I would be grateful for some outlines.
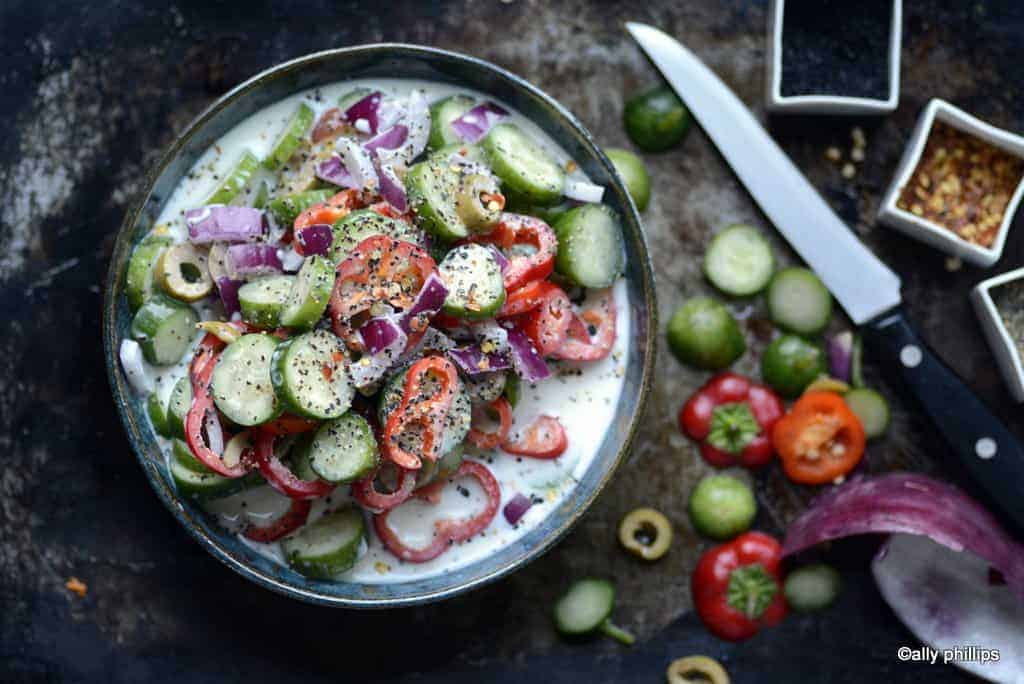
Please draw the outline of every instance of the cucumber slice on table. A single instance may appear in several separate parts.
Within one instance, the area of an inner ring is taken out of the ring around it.
[[[617,214],[609,207],[599,204],[586,204],[569,211],[559,219],[554,228],[558,238],[558,251],[556,259],[556,270],[576,284],[588,288],[603,288],[611,286],[622,272],[624,265],[624,252],[621,227]]]
[[[294,276],[284,275],[266,277],[247,283],[239,288],[238,293],[239,304],[242,316],[245,321],[257,327],[264,329],[276,328],[280,323],[281,315],[288,301],[295,280]]]
[[[230,478],[224,477],[208,469],[193,456],[187,444],[180,439],[176,439],[173,444],[169,465],[170,475],[179,493],[187,497],[202,501],[225,497],[252,486],[260,479],[256,474],[238,478]]]
[[[250,150],[246,150],[221,183],[207,199],[203,204],[226,204],[230,202],[245,188],[260,165],[258,158]]]
[[[891,419],[891,414],[888,404],[883,396],[876,391],[868,388],[859,387],[851,390],[844,395],[844,399],[850,409],[860,419],[867,438],[876,438],[884,434],[887,429]]]
[[[164,403],[157,392],[153,392],[148,396],[146,404],[147,408],[147,413],[156,433],[164,437],[169,437],[173,436],[168,425],[166,407]]]
[[[362,515],[357,509],[347,508],[327,515],[304,527],[296,534],[283,540],[281,546],[290,566],[303,575],[317,579],[330,579],[349,569],[355,564],[361,547],[365,541],[365,525]]]
[[[420,236],[417,230],[405,221],[384,216],[370,209],[365,209],[352,212],[335,222],[332,227],[333,239],[328,255],[331,260],[337,263],[345,259],[360,242],[374,235],[385,235],[394,239],[419,244]]]
[[[304,329],[312,328],[322,317],[328,305],[335,280],[335,268],[331,262],[320,256],[312,256],[305,259],[293,282],[279,317],[280,324],[286,327]]]
[[[535,141],[512,123],[503,123],[492,128],[481,144],[486,152],[492,171],[501,179],[506,195],[520,200],[545,206],[555,204],[561,199],[565,175],[560,165]]]
[[[333,190],[326,189],[322,190],[312,190],[290,194],[272,199],[267,203],[267,208],[279,226],[284,227],[290,227],[301,212],[316,204],[324,202],[334,194]]]
[[[189,378],[186,376],[179,379],[172,389],[169,399],[166,413],[168,430],[171,437],[184,438],[185,434],[185,423],[187,414],[191,407],[193,396],[191,383]]]
[[[126,294],[130,306],[133,311],[137,310],[153,295],[155,267],[157,262],[165,249],[171,244],[172,240],[168,237],[150,235],[135,247],[130,258],[126,274]]]
[[[460,385],[454,399],[445,424],[440,455],[445,455],[462,443],[469,431],[472,417],[472,405],[468,395],[460,381]],[[381,425],[385,425],[392,411],[400,405],[404,389],[407,368],[403,368],[388,379],[380,393],[378,404],[378,418]]]
[[[152,297],[136,312],[131,325],[131,335],[139,344],[147,361],[156,365],[172,365],[178,362],[186,352],[196,334],[195,327],[198,319],[191,307],[164,295],[158,294]]]
[[[449,289],[442,308],[446,314],[460,318],[475,319],[484,319],[492,317],[501,307],[506,297],[501,269],[493,250],[481,245],[472,243],[458,246],[449,251],[439,266],[439,275]]]
[[[750,226],[742,225],[734,225],[728,227],[713,238],[705,254],[703,266],[705,275],[714,286],[723,292],[732,296],[743,297],[754,295],[764,289],[771,279],[774,268],[774,257],[768,242],[760,232]]]
[[[218,409],[236,425],[251,426],[266,422],[276,417],[280,412],[279,402],[275,394],[271,376],[272,361],[278,342],[276,338],[262,334],[246,334],[226,347],[217,363],[212,375],[211,390]]]
[[[832,297],[820,279],[809,268],[791,267],[782,270],[775,274],[768,287],[767,302],[770,317],[779,327],[791,332],[803,335],[813,335],[821,332],[828,325],[832,311]]]
[[[308,445],[308,458],[312,471],[320,478],[331,483],[349,483],[362,478],[369,474],[378,464],[378,449],[372,428],[364,418],[355,413],[349,413],[321,425]]]
[[[271,152],[263,163],[265,167],[271,170],[277,170],[289,160],[301,144],[314,119],[314,112],[308,105],[302,103],[286,125],[273,147]]]
[[[574,583],[567,593],[558,600],[554,607],[554,616],[556,627],[561,633],[569,635],[580,635],[595,631],[608,619],[613,609],[616,591],[612,583],[604,579],[586,578]]]
[[[458,188],[460,175],[457,167],[443,159],[435,157],[413,165],[408,171],[405,181],[409,197],[409,203],[415,214],[418,225],[439,239],[448,242],[468,237],[470,231],[456,210],[454,198]]]
[[[444,98],[430,106],[431,128],[428,144],[429,149],[436,150],[449,145],[455,145],[463,142],[451,126],[452,122],[463,115],[472,108],[475,102],[473,98],[458,94]]]
[[[340,417],[349,409],[354,394],[354,390],[344,363],[347,356],[340,340],[330,331],[318,330],[282,341],[274,350],[270,375],[274,392],[289,411],[311,419],[326,420]]]

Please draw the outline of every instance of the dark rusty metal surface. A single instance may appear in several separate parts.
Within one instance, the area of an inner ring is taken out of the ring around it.
[[[705,378],[661,353],[655,392],[632,459],[571,536],[543,559],[497,585],[444,604],[387,613],[355,613],[305,606],[259,589],[222,567],[186,536],[155,498],[130,453],[109,398],[99,346],[100,285],[112,234],[158,152],[212,99],[254,72],[298,54],[340,45],[386,40],[426,43],[483,57],[528,78],[568,106],[607,145],[626,146],[620,120],[623,96],[654,82],[656,75],[621,29],[624,19],[644,20],[667,29],[688,43],[753,107],[762,110],[765,2],[646,3],[632,13],[622,3],[469,1],[439,5],[417,2],[353,5],[325,1],[299,4],[182,2],[171,4],[14,2],[0,10],[0,280],[5,325],[0,350],[0,681],[265,681],[576,682],[658,682],[671,658],[698,652],[720,657],[738,682],[963,680],[952,668],[901,665],[895,649],[916,643],[876,594],[866,570],[872,541],[838,544],[827,555],[844,570],[848,588],[839,605],[815,617],[797,617],[743,645],[726,645],[708,636],[690,611],[689,572],[707,543],[690,529],[684,510],[689,488],[707,469],[674,427],[674,415],[686,395]],[[1019,220],[1000,263],[990,270],[947,270],[943,255],[873,223],[877,207],[921,106],[933,95],[946,98],[994,124],[1024,131],[1024,108],[1017,96],[1024,12],[1014,1],[958,3],[905,2],[901,103],[894,115],[872,120],[806,118],[772,121],[777,138],[837,209],[904,278],[907,306],[933,346],[1019,429],[1024,426],[1001,383],[967,300],[968,289],[985,276],[1022,265],[1024,244]],[[712,230],[739,220],[770,229],[707,140],[696,130],[676,152],[645,156],[655,192],[645,220],[657,272],[663,322],[683,298],[705,290],[698,261]],[[639,633],[640,645],[628,650],[606,640],[568,645],[553,636],[547,610],[571,578],[585,574],[614,576],[620,588],[616,619]],[[943,449],[909,407],[899,404],[892,437],[870,447],[868,470],[916,467],[960,479],[942,460]],[[641,565],[618,550],[614,530],[622,514],[640,504],[657,506],[671,517],[678,534],[670,556],[654,566]],[[812,493],[789,485],[776,468],[756,476],[760,528],[778,533]],[[867,158],[850,181],[822,153],[832,143],[848,151],[855,123],[868,134]],[[752,352],[738,367],[754,372],[764,312],[756,307],[746,313]],[[88,582],[88,595],[80,600],[62,586],[72,574]],[[778,254],[793,258],[777,239]]]

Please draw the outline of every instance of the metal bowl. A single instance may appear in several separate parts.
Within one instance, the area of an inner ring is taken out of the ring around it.
[[[382,608],[423,603],[451,597],[502,577],[541,555],[568,531],[595,499],[629,451],[652,380],[655,348],[656,310],[652,269],[638,214],[614,168],[579,121],[556,101],[522,79],[487,62],[447,51],[405,44],[374,44],[315,53],[276,66],[239,85],[215,102],[178,137],[149,176],[145,188],[120,228],[112,255],[104,301],[103,330],[106,364],[114,398],[134,452],[156,493],[173,515],[212,555],[243,576],[264,587],[309,603],[357,608]],[[174,188],[198,158],[218,138],[254,112],[299,91],[347,79],[397,76],[452,83],[494,96],[514,106],[565,148],[591,179],[607,188],[605,199],[622,217],[627,256],[626,275],[631,308],[632,336],[625,365],[625,385],[616,412],[593,463],[570,496],[531,532],[491,555],[457,570],[423,579],[375,585],[311,580],[254,552],[222,528],[198,506],[178,495],[168,474],[161,451],[146,417],[145,401],[132,392],[118,364],[118,345],[130,327],[131,315],[124,293],[124,276],[132,246],[149,231]]]

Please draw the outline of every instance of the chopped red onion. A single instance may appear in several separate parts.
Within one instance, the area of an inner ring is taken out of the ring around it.
[[[319,163],[316,167],[316,176],[325,181],[341,187],[358,189],[352,176],[347,169],[339,156],[335,155],[328,159]]]
[[[122,367],[129,384],[136,393],[143,395],[150,393],[153,388],[152,380],[145,371],[141,347],[135,340],[123,339],[119,349],[119,356]]]
[[[377,191],[379,183],[373,161],[370,156],[356,141],[349,138],[339,138],[336,142],[336,147],[340,155],[341,160],[352,179],[352,185],[353,189]]]
[[[830,375],[835,378],[844,382],[849,382],[854,338],[852,331],[843,331],[833,336],[829,339],[827,347]]]
[[[326,255],[333,242],[333,232],[331,226],[324,224],[316,224],[304,227],[295,232],[295,238],[302,250],[302,254],[306,256],[317,255]]]
[[[1010,589],[1024,601],[1024,547],[1008,535],[990,513],[955,487],[918,473],[893,473],[872,478],[862,477],[854,478],[815,499],[807,510],[789,526],[784,543],[784,554],[789,555],[828,540],[867,533],[902,533],[925,536],[958,552],[967,551],[983,559],[1002,572]]]
[[[468,143],[475,143],[485,136],[494,125],[508,116],[509,112],[499,105],[492,102],[486,102],[475,106],[451,123],[452,128],[461,139]]]
[[[563,186],[563,195],[567,198],[585,203],[600,203],[603,197],[604,187],[584,181],[566,179]]]
[[[407,334],[413,331],[413,323],[415,318],[430,319],[440,311],[449,290],[435,270],[428,276],[412,305],[401,319],[401,327]]]
[[[395,340],[404,334],[404,329],[391,317],[377,317],[369,320],[358,330],[364,347],[369,354],[374,355],[393,344]]]
[[[363,148],[370,154],[375,154],[378,149],[385,149],[392,150],[401,147],[406,141],[409,131],[408,127],[402,124],[398,124],[380,133],[363,144]]]
[[[470,345],[461,347],[456,347],[448,350],[448,355],[466,375],[477,375],[497,371],[507,370],[512,367],[508,355],[498,352],[484,353],[479,345]]]
[[[233,243],[250,241],[259,238],[263,233],[263,216],[261,211],[253,208],[236,206],[212,205],[186,211],[185,218],[189,233],[189,240],[194,244],[208,244],[214,242],[228,242]]]
[[[532,506],[534,501],[520,492],[517,492],[515,496],[507,503],[503,509],[503,514],[507,522],[511,525],[516,525],[519,521]]]
[[[380,195],[397,211],[403,214],[408,211],[408,206],[406,190],[402,181],[398,176],[392,166],[383,162],[378,165],[380,191]]]
[[[542,357],[536,349],[527,335],[520,329],[513,327],[508,329],[508,339],[512,364],[515,371],[522,379],[532,383],[550,377],[550,370]]]
[[[244,281],[224,277],[220,277],[215,280],[226,315],[230,318],[234,314],[240,311],[240,306],[238,296],[238,291]]]
[[[368,352],[357,361],[352,362],[348,369],[354,384],[357,388],[365,388],[380,380],[397,362],[405,349],[408,339],[407,335],[391,318],[379,317],[370,320],[360,328],[359,333]],[[371,353],[371,347],[377,351]]]
[[[375,91],[356,102],[346,109],[343,116],[346,121],[358,128],[358,121],[362,120],[366,121],[371,134],[375,134],[378,129],[378,113],[382,99],[382,93],[379,91]]]
[[[235,271],[242,276],[259,276],[279,273],[284,269],[276,247],[265,243],[250,243],[229,246],[228,257]]]

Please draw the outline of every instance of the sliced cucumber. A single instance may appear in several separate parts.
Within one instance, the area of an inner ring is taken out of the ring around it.
[[[164,403],[157,392],[153,392],[149,396],[146,403],[148,415],[156,433],[164,437],[172,437],[167,420],[167,411]]]
[[[286,408],[292,412],[305,417],[322,420],[341,417],[349,408],[355,392],[345,367],[346,354],[344,346],[334,334],[325,330],[317,330],[287,340],[278,344],[274,352],[270,374],[274,391]]]
[[[823,564],[815,564],[799,568],[791,572],[786,578],[783,589],[787,605],[799,612],[809,612],[823,609],[829,605],[837,598],[841,591],[842,582],[840,574],[833,567]]]
[[[322,256],[312,256],[305,259],[293,282],[279,318],[280,324],[286,327],[304,329],[312,328],[322,317],[328,305],[335,279],[335,272],[333,264]]]
[[[167,414],[168,431],[172,437],[185,438],[185,422],[193,400],[192,386],[189,378],[186,376],[179,379],[173,387],[168,401]]]
[[[163,252],[172,242],[169,237],[155,236],[148,236],[134,249],[130,258],[126,274],[126,293],[130,307],[134,311],[139,309],[152,295],[154,291],[154,282],[155,266]]]
[[[281,316],[293,287],[295,277],[288,275],[266,277],[247,283],[238,289],[238,298],[242,316],[245,321],[261,329],[269,329],[277,327],[281,322]]]
[[[290,194],[270,200],[267,204],[267,208],[279,226],[284,227],[292,226],[299,214],[315,204],[325,202],[334,194],[332,190],[326,189],[322,190],[311,190]]]
[[[472,406],[469,397],[460,381],[460,385],[453,401],[452,406],[446,419],[440,454],[445,455],[462,443],[469,431],[472,417]],[[386,425],[389,415],[401,404],[407,368],[403,368],[388,379],[380,393],[378,404],[378,417],[381,425]]]
[[[439,275],[449,289],[443,305],[444,312],[452,316],[469,319],[484,319],[492,317],[501,307],[506,298],[501,267],[493,251],[482,245],[472,243],[458,246],[449,251],[439,266]]]
[[[518,375],[514,373],[507,373],[503,394],[513,409],[517,406],[521,397],[522,387],[521,381]]]
[[[281,412],[271,379],[271,364],[278,342],[276,338],[262,334],[246,334],[225,348],[212,375],[211,391],[218,409],[236,425],[251,426],[266,422],[276,417]]]
[[[139,344],[147,361],[156,365],[172,365],[177,363],[187,351],[196,334],[195,326],[198,321],[196,314],[189,306],[162,294],[152,296],[136,313],[131,324],[131,335]]]
[[[473,107],[475,100],[465,95],[456,94],[443,99],[430,106],[431,126],[430,136],[428,142],[428,148],[432,150],[440,149],[448,145],[454,145],[463,142],[451,126],[452,122],[463,115]]]
[[[469,230],[455,208],[455,197],[459,183],[459,167],[440,158],[435,157],[413,165],[408,171],[405,181],[409,197],[409,202],[415,214],[418,225],[439,239],[448,242],[464,238],[469,235]]]
[[[419,244],[421,239],[415,228],[405,221],[384,216],[370,209],[364,209],[352,212],[337,221],[332,227],[333,238],[328,256],[333,262],[338,263],[346,258],[358,244],[369,237],[376,235],[385,235],[394,239]]]
[[[194,457],[186,443],[180,440],[175,440],[172,449],[172,454],[169,463],[170,475],[177,489],[181,495],[201,501],[205,501],[228,496],[254,485],[259,476],[248,476],[237,478],[226,478],[208,469]]]
[[[586,634],[597,630],[609,617],[614,606],[616,590],[613,584],[607,580],[591,578],[586,578],[577,581],[571,586],[568,592],[557,601],[554,607],[554,618],[557,629],[563,634],[572,635]]]
[[[768,242],[760,232],[749,226],[737,224],[728,227],[713,238],[705,254],[703,266],[705,275],[714,286],[723,292],[732,296],[743,297],[754,295],[764,289],[771,279],[774,268],[774,257]]]
[[[272,151],[264,161],[264,166],[271,170],[277,170],[289,161],[302,142],[314,119],[314,112],[308,105],[302,103],[286,125],[273,147]]]
[[[283,540],[281,546],[290,566],[301,574],[311,578],[328,580],[351,568],[356,562],[360,549],[365,541],[365,525],[361,512],[353,508],[348,508],[326,515],[303,528],[296,534]]]
[[[290,466],[294,475],[300,479],[306,481],[315,481],[320,479],[318,475],[313,471],[309,456],[310,457],[309,446],[314,436],[313,432],[308,432],[301,435],[291,450],[290,459]]]
[[[832,314],[832,297],[820,279],[809,269],[791,266],[776,273],[769,284],[767,295],[767,303],[770,317],[779,327],[791,332],[804,335],[813,335],[821,332],[827,326]]]
[[[487,159],[486,153],[480,146],[462,142],[451,144],[436,150],[429,155],[428,159],[439,163],[446,164],[451,162],[453,156],[457,155],[470,162],[487,165]]]
[[[500,372],[483,373],[463,378],[463,383],[472,403],[476,405],[487,404],[499,398],[506,390],[509,374]]]
[[[624,252],[621,227],[617,214],[608,206],[597,204],[586,204],[569,211],[559,219],[554,228],[558,238],[558,253],[556,259],[556,270],[576,284],[588,288],[603,288],[612,285],[624,268]]]
[[[565,175],[563,170],[540,145],[513,124],[503,123],[494,127],[482,141],[492,170],[501,180],[506,195],[520,200],[545,206],[556,204],[561,198]]]
[[[358,414],[351,412],[325,423],[318,429],[308,447],[308,456],[311,469],[320,478],[331,483],[349,483],[362,478],[369,474],[378,464],[378,450],[373,431],[368,422]]]
[[[252,176],[256,172],[260,165],[258,158],[249,150],[245,150],[233,169],[229,172],[220,185],[207,199],[203,204],[228,204],[246,187]]]
[[[883,396],[875,390],[861,387],[853,389],[844,395],[844,399],[850,409],[860,419],[867,438],[877,438],[885,433],[891,420],[891,413],[888,404]]]

